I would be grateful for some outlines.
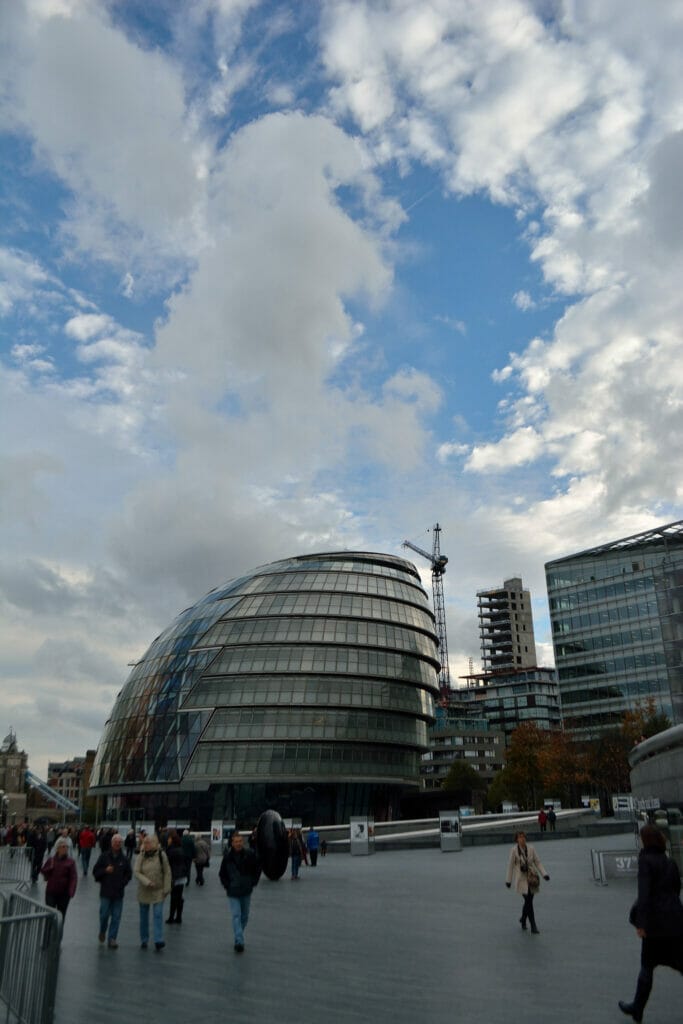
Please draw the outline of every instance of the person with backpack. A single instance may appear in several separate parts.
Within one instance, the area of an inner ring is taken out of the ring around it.
[[[155,951],[160,952],[165,946],[163,926],[164,922],[164,899],[172,890],[172,874],[167,856],[161,849],[156,835],[146,834],[135,862],[134,874],[138,882],[138,899],[140,915],[140,940],[142,949],[147,949],[149,940],[149,913],[152,908]]]

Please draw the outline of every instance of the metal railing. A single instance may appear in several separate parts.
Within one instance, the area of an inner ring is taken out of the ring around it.
[[[2,846],[0,850],[0,883],[4,888],[8,884],[15,888],[25,888],[31,883],[32,873],[33,849],[29,847],[11,846]]]
[[[608,878],[636,878],[638,871],[638,856],[637,851],[621,850],[603,850],[591,849],[591,856],[593,879],[598,885],[608,885]]]
[[[0,893],[0,1019],[7,1024],[52,1024],[54,1012],[59,960],[61,929],[61,915],[55,909],[47,907],[20,891]]]

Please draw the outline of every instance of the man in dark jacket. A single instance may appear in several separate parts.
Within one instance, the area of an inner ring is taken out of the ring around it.
[[[243,836],[235,830],[231,836],[229,849],[224,854],[219,873],[219,878],[227,893],[231,911],[235,951],[239,953],[244,952],[244,933],[249,917],[251,894],[260,877],[261,871],[257,855],[254,850],[244,848]]]
[[[104,943],[107,933],[107,926],[109,926],[108,945],[112,950],[118,948],[117,936],[123,907],[124,890],[132,876],[132,872],[130,862],[123,852],[123,841],[120,834],[116,833],[112,836],[110,849],[101,854],[93,869],[93,875],[100,884],[100,919],[99,942]]]

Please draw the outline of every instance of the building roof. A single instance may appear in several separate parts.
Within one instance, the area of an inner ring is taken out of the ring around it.
[[[661,544],[678,547],[683,545],[683,520],[681,520],[598,546],[555,559],[546,563],[546,568],[582,557],[602,554],[613,551],[639,549],[645,546],[654,546]]]

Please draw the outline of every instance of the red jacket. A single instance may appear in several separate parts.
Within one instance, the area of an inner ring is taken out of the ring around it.
[[[81,830],[78,839],[78,844],[80,849],[94,848],[96,841],[95,833],[90,829],[86,827]]]

